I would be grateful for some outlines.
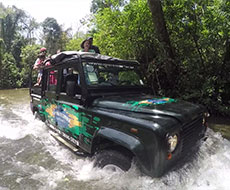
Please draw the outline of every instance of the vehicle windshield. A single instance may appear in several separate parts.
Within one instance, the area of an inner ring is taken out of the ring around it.
[[[134,67],[125,65],[108,64],[89,62],[84,62],[83,64],[85,77],[86,79],[87,84],[91,86],[119,86],[117,87],[126,86],[143,86],[143,83],[136,71]]]

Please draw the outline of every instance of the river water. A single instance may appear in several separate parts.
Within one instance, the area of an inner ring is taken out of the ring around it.
[[[93,168],[93,162],[89,159],[76,156],[68,149],[59,144],[50,134],[46,126],[32,115],[29,104],[29,96],[28,89],[23,89],[17,90],[0,90],[0,190],[97,190],[177,190],[230,190],[230,142],[222,137],[220,133],[216,133],[209,129],[207,133],[208,138],[202,145],[198,154],[194,160],[188,163],[181,168],[171,172],[160,178],[153,178],[142,175],[134,165],[128,172],[122,173],[111,173],[108,171]]]

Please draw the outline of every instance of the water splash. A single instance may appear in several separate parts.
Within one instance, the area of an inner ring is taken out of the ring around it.
[[[230,172],[230,142],[222,137],[219,133],[215,133],[210,128],[207,132],[208,139],[202,144],[198,153],[194,160],[186,164],[181,168],[170,172],[160,178],[152,178],[141,174],[134,164],[129,171],[124,173],[115,172],[115,173],[93,167],[93,163],[90,159],[78,157],[57,142],[48,132],[48,130],[44,123],[35,119],[30,110],[28,103],[24,104],[17,102],[8,106],[1,104],[0,109],[0,139],[1,157],[0,172],[3,176],[0,176],[0,189],[12,189],[12,187],[18,187],[14,189],[29,189],[33,187],[40,190],[47,189],[83,189],[122,190],[150,190],[154,189],[158,190],[211,190],[215,189],[228,190],[230,186],[230,181],[228,175]]]

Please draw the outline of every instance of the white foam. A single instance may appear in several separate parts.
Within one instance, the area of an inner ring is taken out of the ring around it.
[[[57,186],[57,181],[59,181],[65,179],[66,174],[62,171],[54,170],[48,170],[44,168],[40,167],[40,172],[36,174],[33,174],[31,178],[35,180],[38,180],[44,184],[44,186],[48,187],[52,189],[56,188]]]

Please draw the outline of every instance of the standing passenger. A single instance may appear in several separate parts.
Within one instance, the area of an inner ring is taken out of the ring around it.
[[[47,51],[46,48],[42,47],[44,48],[41,48],[37,59],[34,64],[34,65],[33,69],[37,69],[38,71],[37,84],[36,82],[35,86],[39,86],[41,83],[42,73],[42,69],[40,69],[43,64],[44,60],[46,59],[46,55]]]
[[[84,40],[81,44],[81,46],[82,50],[80,51],[85,52],[90,52],[95,53],[95,50],[90,48],[90,43],[88,39]]]
[[[94,46],[93,43],[93,37],[89,37],[88,39],[90,43],[90,49],[93,49],[95,52],[96,53],[100,54],[100,50],[99,50],[98,46]]]

